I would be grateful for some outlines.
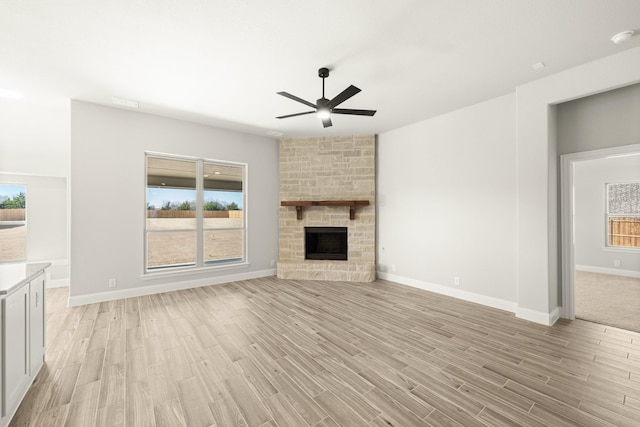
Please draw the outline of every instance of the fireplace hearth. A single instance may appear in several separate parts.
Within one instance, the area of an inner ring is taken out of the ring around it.
[[[347,227],[305,227],[305,259],[310,260],[333,260],[348,261],[348,238]]]

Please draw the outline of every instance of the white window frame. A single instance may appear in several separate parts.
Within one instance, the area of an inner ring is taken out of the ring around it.
[[[248,184],[248,164],[246,163],[162,153],[152,152],[145,152],[144,187],[144,232],[143,277],[152,277],[160,275],[168,275],[190,273],[197,273],[203,271],[249,265],[248,256]],[[195,264],[148,268],[147,264],[148,238],[149,232],[190,231],[194,229],[171,229],[159,231],[147,229],[147,213],[148,161],[150,157],[184,161],[192,161],[196,163],[196,257]],[[204,176],[203,172],[205,163],[226,166],[241,167],[243,172],[242,177],[242,226],[233,228],[215,228],[215,230],[228,230],[235,229],[243,231],[243,255],[241,259],[231,261],[205,262],[204,257],[204,233],[212,228],[204,228]]]
[[[626,181],[624,182],[609,182],[605,183],[605,219],[604,217],[605,225],[605,249],[620,250],[637,252],[635,251],[640,251],[640,247],[630,246],[623,246],[613,245],[609,243],[610,241],[609,222],[610,218],[617,218],[621,217],[630,218],[640,218],[640,214],[627,213],[623,214],[612,214],[609,210],[609,189],[611,185],[628,184],[640,184],[640,181]]]

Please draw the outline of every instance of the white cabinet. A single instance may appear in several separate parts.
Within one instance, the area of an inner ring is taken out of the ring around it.
[[[4,376],[3,393],[3,405],[2,416],[6,417],[11,409],[16,407],[22,397],[22,393],[29,384],[28,347],[27,334],[28,322],[29,286],[24,286],[8,296],[3,302],[4,306],[3,333],[4,355],[3,372]]]
[[[45,306],[44,302],[45,278],[44,270],[51,264],[42,263],[38,264],[8,264],[0,265],[0,386],[0,427],[4,427],[8,425],[44,362],[45,346]]]
[[[45,347],[45,296],[44,292],[45,288],[45,275],[41,274],[29,282],[29,300],[29,329],[30,333],[29,352],[30,367],[29,372],[31,376],[35,376],[44,363]]]

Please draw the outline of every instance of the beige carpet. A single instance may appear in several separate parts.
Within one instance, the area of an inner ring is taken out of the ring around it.
[[[640,332],[640,279],[580,271],[576,271],[575,278],[575,317],[581,319],[634,331]]]

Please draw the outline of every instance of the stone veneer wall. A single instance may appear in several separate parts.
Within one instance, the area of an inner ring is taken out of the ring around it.
[[[349,220],[349,207],[304,207],[302,220],[297,220],[295,207],[280,207],[279,260],[277,270],[277,277],[287,279],[353,281],[369,282],[375,279],[375,135],[363,136],[296,138],[284,138],[280,140],[280,201],[309,200],[369,200],[370,205],[356,208],[354,220]],[[304,226],[325,226],[348,227],[348,261],[304,260]]]

